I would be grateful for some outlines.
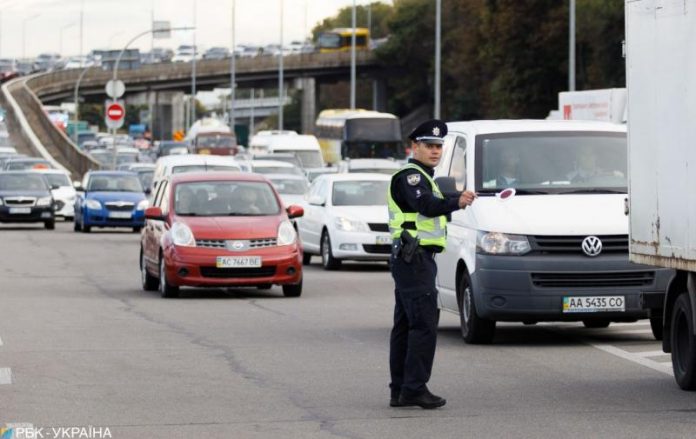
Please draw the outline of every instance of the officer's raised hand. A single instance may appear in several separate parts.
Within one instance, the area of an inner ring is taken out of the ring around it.
[[[458,202],[459,207],[463,210],[466,206],[470,206],[477,197],[475,193],[471,191],[465,191],[460,194]]]

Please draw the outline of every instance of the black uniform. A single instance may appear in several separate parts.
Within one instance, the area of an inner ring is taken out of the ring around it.
[[[416,396],[425,392],[432,368],[436,343],[436,334],[439,318],[435,281],[437,270],[434,258],[435,253],[442,250],[438,247],[420,247],[410,264],[399,258],[400,242],[396,240],[391,258],[392,275],[395,282],[395,300],[394,323],[390,340],[390,362],[392,399],[400,394],[411,396]],[[458,198],[438,198],[432,192],[430,184],[420,172],[410,169],[397,173],[392,179],[390,188],[393,199],[403,212],[417,212],[430,218],[448,214],[459,209]],[[432,177],[434,172],[432,168],[411,158],[409,162],[417,165]]]

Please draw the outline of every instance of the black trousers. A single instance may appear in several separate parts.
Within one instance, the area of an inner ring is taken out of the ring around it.
[[[391,269],[395,284],[395,298],[394,323],[390,339],[390,364],[391,380],[390,387],[393,393],[402,392],[410,396],[415,396],[424,392],[431,375],[436,345],[436,339],[439,316],[435,283],[437,269],[432,252],[420,249],[409,265],[399,257],[391,256]]]

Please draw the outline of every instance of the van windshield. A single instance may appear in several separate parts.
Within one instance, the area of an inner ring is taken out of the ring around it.
[[[515,188],[519,194],[530,193],[627,193],[627,143],[625,132],[530,132],[482,135],[477,138],[476,148],[476,190],[482,192],[497,192],[506,188]]]
[[[321,153],[319,150],[294,150],[293,153],[297,156],[301,163],[304,168],[319,168],[324,166],[324,165]]]

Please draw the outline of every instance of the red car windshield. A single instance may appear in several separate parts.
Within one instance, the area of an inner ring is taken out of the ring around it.
[[[222,181],[209,181],[205,182],[179,183],[176,187],[174,203],[176,215],[185,216],[260,216],[277,215],[280,211],[280,207],[271,186],[264,182]]]

